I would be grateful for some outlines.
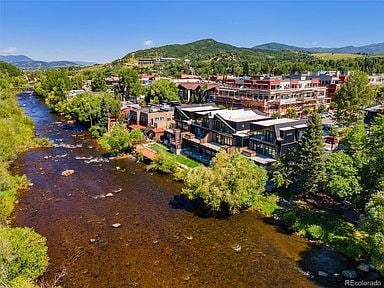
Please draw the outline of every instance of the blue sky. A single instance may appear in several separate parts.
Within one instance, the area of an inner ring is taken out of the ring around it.
[[[359,46],[384,41],[384,1],[331,0],[317,1],[305,0],[287,1],[201,1],[145,1],[91,1],[63,1],[36,1],[0,0],[0,54],[23,54],[37,60],[73,60],[92,61],[103,63],[119,58],[132,51],[148,47],[179,43],[186,43],[205,38],[213,38],[218,41],[244,47],[249,47],[268,42],[279,42],[287,44],[308,47],[318,46],[327,47],[337,47],[349,45]]]

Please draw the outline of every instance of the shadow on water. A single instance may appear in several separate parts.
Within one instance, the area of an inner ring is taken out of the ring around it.
[[[172,208],[177,209],[185,210],[192,213],[197,216],[203,218],[228,219],[231,216],[229,212],[229,207],[223,204],[219,212],[212,212],[207,206],[201,198],[192,199],[192,200],[188,199],[185,195],[176,195],[171,199],[169,203]]]

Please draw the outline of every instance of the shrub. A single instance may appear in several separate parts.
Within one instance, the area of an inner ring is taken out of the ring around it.
[[[176,161],[171,157],[164,152],[160,151],[156,155],[151,164],[147,166],[147,170],[160,171],[160,172],[169,173],[174,173],[178,171],[179,169]]]
[[[106,131],[107,130],[103,127],[101,127],[97,125],[94,125],[90,127],[89,130],[90,133],[93,138],[100,138]]]
[[[5,280],[9,282],[13,280],[17,277],[29,278],[30,279],[35,279],[43,274],[48,265],[48,260],[46,243],[46,239],[29,228],[2,228],[0,231],[0,245],[2,253],[0,255],[0,267],[4,267],[6,278]]]
[[[43,137],[39,138],[34,138],[34,143],[39,147],[52,147],[53,145],[53,143],[49,138]]]
[[[0,225],[5,225],[7,222],[7,218],[9,217],[13,210],[15,205],[16,197],[16,190],[12,189],[10,190],[1,190],[0,193]]]
[[[321,226],[317,225],[310,225],[306,230],[306,235],[304,236],[308,236],[314,239],[322,239],[324,235],[324,232]]]

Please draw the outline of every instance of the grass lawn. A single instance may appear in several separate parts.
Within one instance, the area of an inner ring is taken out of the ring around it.
[[[198,166],[201,165],[200,163],[191,159],[181,155],[177,155],[168,151],[167,147],[164,146],[164,145],[156,143],[149,145],[149,148],[157,152],[163,151],[164,152],[174,159],[177,162],[186,166],[190,168],[193,168]]]
[[[320,59],[325,60],[333,60],[348,59],[353,58],[364,57],[365,55],[356,54],[342,53],[314,53],[312,55]]]

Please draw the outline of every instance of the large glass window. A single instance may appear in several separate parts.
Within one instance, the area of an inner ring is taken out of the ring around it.
[[[253,144],[254,148],[255,152],[256,150],[257,155],[260,155],[272,158],[276,158],[276,154],[275,147],[273,146],[268,145],[261,143],[256,142],[256,143]]]
[[[256,136],[254,137],[263,141],[274,143],[275,141],[275,132],[272,126],[268,128],[264,128],[266,129],[256,131],[254,135]]]
[[[231,130],[222,122],[218,120],[215,120],[214,123],[214,130],[219,131],[221,132],[230,134],[231,132]]]

